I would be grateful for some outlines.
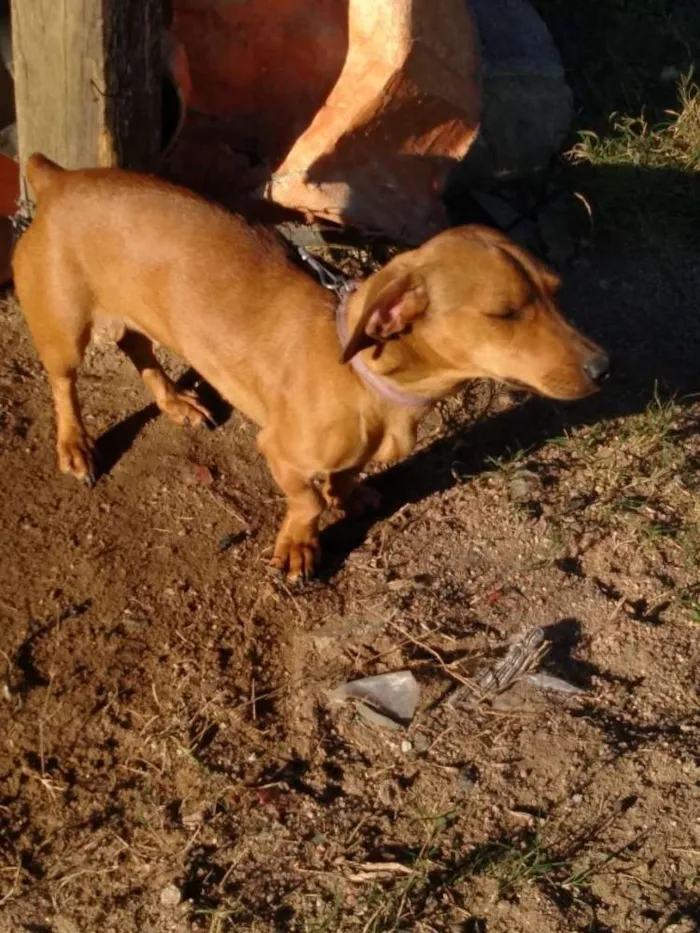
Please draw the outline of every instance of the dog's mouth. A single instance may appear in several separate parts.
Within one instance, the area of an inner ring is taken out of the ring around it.
[[[546,393],[540,390],[536,387],[516,379],[510,379],[496,378],[495,380],[506,389],[515,395],[522,396],[529,396],[534,395],[540,397],[546,397]]]
[[[509,390],[515,393],[535,396],[546,399],[564,401],[573,401],[582,399],[594,394],[599,390],[599,386],[592,382],[583,391],[580,387],[575,391],[562,391],[562,387],[540,387],[532,385],[516,379],[499,379],[498,381]]]
[[[516,379],[509,379],[507,380],[500,380],[505,387],[516,392],[540,394],[536,388]]]

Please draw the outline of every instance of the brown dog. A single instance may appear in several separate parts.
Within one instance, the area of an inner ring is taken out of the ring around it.
[[[117,321],[122,329],[119,345],[132,360],[160,409],[178,424],[201,424],[210,414],[193,393],[177,391],[154,358],[153,341],[182,355],[221,395],[261,427],[257,443],[289,505],[276,541],[272,563],[293,579],[311,573],[317,555],[319,520],[325,505],[347,506],[358,474],[370,461],[385,463],[409,455],[415,443],[417,423],[433,404],[476,376],[514,382],[556,399],[577,399],[592,393],[608,370],[607,356],[563,319],[555,303],[557,276],[504,236],[486,228],[464,227],[441,233],[420,248],[400,255],[361,284],[336,308],[335,297],[293,264],[274,235],[183,190],[151,177],[110,169],[65,171],[39,154],[29,159],[28,178],[39,200],[35,219],[17,247],[13,265],[17,293],[51,385],[56,407],[59,468],[87,481],[93,478],[92,445],[83,428],[76,391],[76,375],[94,324]]]

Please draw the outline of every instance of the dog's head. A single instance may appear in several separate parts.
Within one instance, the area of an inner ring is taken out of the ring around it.
[[[373,346],[380,370],[386,374],[404,375],[437,396],[470,378],[485,377],[523,386],[555,399],[578,399],[593,393],[609,371],[609,360],[604,351],[577,331],[560,313],[555,296],[560,281],[553,272],[505,236],[487,228],[472,226],[445,231],[419,248],[398,256],[364,283],[353,303],[352,330],[343,358],[346,362],[364,348]]]

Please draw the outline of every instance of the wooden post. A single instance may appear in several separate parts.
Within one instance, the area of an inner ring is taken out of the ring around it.
[[[29,156],[37,150],[67,168],[98,166],[116,166],[148,171],[156,169],[160,146],[161,76],[162,72],[161,45],[165,0],[11,0],[15,93],[21,173]]]

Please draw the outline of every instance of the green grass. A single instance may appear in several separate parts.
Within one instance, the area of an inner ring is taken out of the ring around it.
[[[582,195],[590,207],[596,233],[661,247],[700,242],[700,89],[692,71],[700,43],[700,5],[657,0],[538,0],[535,4],[551,30],[560,50],[575,97],[576,115],[572,144],[563,161],[570,185]]]
[[[388,889],[380,884],[374,886],[367,899],[371,912],[370,917],[364,928],[363,933],[388,933],[408,928],[408,917],[415,916],[414,911],[429,895],[434,887],[430,872],[440,865],[439,841],[454,821],[454,814],[449,812],[444,814],[426,816],[418,815],[415,821],[422,826],[425,834],[423,842],[417,855],[409,860],[412,873],[399,879]]]
[[[681,593],[678,600],[680,605],[690,620],[696,624],[700,624],[700,596],[697,591],[697,587],[693,587],[687,589]]]
[[[498,897],[504,897],[517,893],[518,889],[528,884],[550,880],[559,876],[563,870],[566,877],[570,874],[570,862],[551,853],[546,846],[539,826],[536,833],[520,847],[514,844],[499,844],[483,866],[475,865],[475,874],[480,870],[485,874],[496,879],[498,886]]]
[[[681,171],[696,172],[700,167],[700,89],[689,74],[680,80],[678,87],[678,109],[667,111],[663,120],[654,126],[649,123],[643,112],[639,116],[622,115],[614,112],[608,117],[611,129],[608,135],[602,136],[591,130],[580,130],[579,141],[567,154],[574,163],[584,162],[592,165],[631,166],[636,168],[663,169],[673,167]]]
[[[679,83],[677,109],[668,111],[660,122],[651,125],[643,112],[638,115],[610,114],[610,132],[605,136],[590,130],[580,130],[578,142],[565,154],[572,164],[586,168],[583,178],[594,195],[594,219],[600,228],[609,232],[617,231],[653,242],[670,238],[696,239],[700,236],[697,229],[700,217],[700,89],[688,73]]]

